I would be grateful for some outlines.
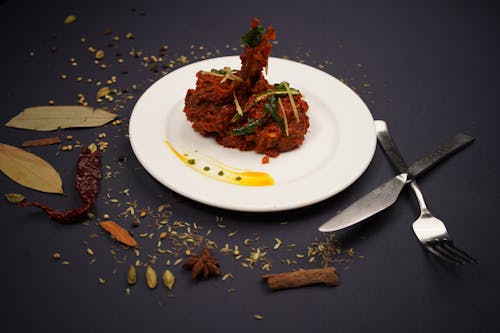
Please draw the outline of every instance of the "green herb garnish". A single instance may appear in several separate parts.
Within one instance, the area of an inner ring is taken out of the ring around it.
[[[270,95],[270,96],[264,105],[264,108],[266,112],[270,114],[275,121],[279,124],[281,129],[285,132],[285,126],[283,121],[280,117],[277,112],[278,112],[277,100],[274,94],[272,95]]]
[[[263,123],[263,121],[262,119],[259,119],[251,121],[246,125],[238,128],[233,129],[231,132],[232,134],[236,136],[241,135],[245,135],[253,133],[255,131],[256,127]]]
[[[262,36],[265,31],[266,30],[264,26],[260,25],[251,29],[245,34],[241,37],[241,39],[242,43],[252,48],[257,46],[262,40]]]
[[[210,72],[215,74],[224,75],[227,73],[224,70],[212,69],[211,68]]]
[[[264,117],[256,120],[249,118],[248,120],[248,124],[244,126],[236,128],[231,131],[232,134],[237,136],[240,135],[245,135],[253,133],[257,127],[262,124],[267,117],[271,116],[279,125],[283,132],[286,132],[285,124],[282,118],[278,114],[278,110],[277,99],[272,93],[264,105],[264,111],[265,109]]]

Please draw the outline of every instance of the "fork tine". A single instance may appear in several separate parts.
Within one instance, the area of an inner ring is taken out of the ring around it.
[[[436,242],[435,249],[437,250],[442,252],[440,253],[445,253],[451,258],[457,262],[462,265],[465,262],[462,257],[458,255],[447,247],[445,243],[441,240],[439,240]]]
[[[469,255],[464,251],[454,245],[453,241],[448,239],[444,239],[443,242],[444,246],[451,251],[455,253],[463,259],[468,262],[477,264],[478,262],[477,260]]]
[[[440,245],[438,241],[427,241],[425,245],[428,250],[436,256],[444,260],[458,265],[462,265],[463,261],[459,259],[454,255],[452,254],[447,250],[440,246]]]

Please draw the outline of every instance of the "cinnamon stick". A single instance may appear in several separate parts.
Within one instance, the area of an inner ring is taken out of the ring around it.
[[[40,146],[49,145],[57,143],[60,143],[61,141],[59,137],[50,137],[48,138],[44,138],[31,140],[25,141],[22,144],[23,147],[33,147]]]
[[[311,269],[275,274],[270,274],[262,276],[272,290],[277,290],[281,289],[294,288],[309,285],[322,283],[328,286],[335,286],[339,284],[339,279],[334,267],[325,267],[327,268]]]

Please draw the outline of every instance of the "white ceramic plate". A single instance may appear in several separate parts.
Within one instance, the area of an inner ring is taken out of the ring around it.
[[[231,56],[205,60],[182,67],[163,77],[146,90],[135,106],[130,119],[129,132],[132,148],[139,161],[154,178],[172,190],[193,200],[217,207],[240,211],[257,212],[279,211],[306,206],[333,196],[350,185],[366,170],[374,155],[376,142],[373,118],[365,103],[349,88],[331,75],[310,66],[284,59],[270,58],[267,79],[270,83],[289,82],[291,86],[300,90],[309,105],[310,126],[304,142],[301,147],[290,152],[283,153],[277,158],[271,158],[269,164],[262,164],[261,160],[263,156],[254,152],[245,152],[220,146],[211,138],[204,137],[193,131],[183,112],[184,100],[187,89],[195,87],[196,73],[200,70],[220,69],[226,66],[236,69],[241,67],[239,57]],[[166,139],[181,153],[184,149],[197,151],[232,167],[265,172],[271,175],[276,182],[270,186],[244,186],[225,183],[206,176],[189,167],[176,156],[165,143]]]

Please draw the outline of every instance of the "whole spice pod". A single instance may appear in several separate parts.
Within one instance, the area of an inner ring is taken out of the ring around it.
[[[167,269],[163,274],[162,279],[162,280],[165,286],[171,291],[175,283],[175,277],[171,271]]]
[[[27,202],[23,201],[17,204],[22,207],[26,207],[33,206],[41,209],[51,218],[62,223],[68,223],[78,221],[87,216],[88,213],[92,211],[99,189],[101,181],[101,159],[99,151],[93,152],[88,148],[84,147],[81,152],[77,162],[77,172],[75,186],[83,202],[81,206],[71,209],[62,211],[51,208],[37,201],[33,202]]]
[[[137,273],[135,267],[132,265],[130,265],[127,276],[127,281],[129,285],[133,285],[136,283],[137,279]]]
[[[151,289],[155,289],[156,288],[158,283],[157,274],[155,270],[150,266],[149,265],[146,269],[146,275],[145,273],[147,286]]]
[[[200,276],[206,279],[211,276],[217,276],[221,275],[219,268],[219,264],[216,259],[211,253],[210,248],[206,247],[202,249],[202,255],[192,254],[191,256],[183,265],[182,267],[187,270],[191,270],[193,280]]]
[[[19,203],[23,201],[24,201],[25,198],[24,195],[15,193],[9,193],[5,194],[6,199],[11,203]]]

